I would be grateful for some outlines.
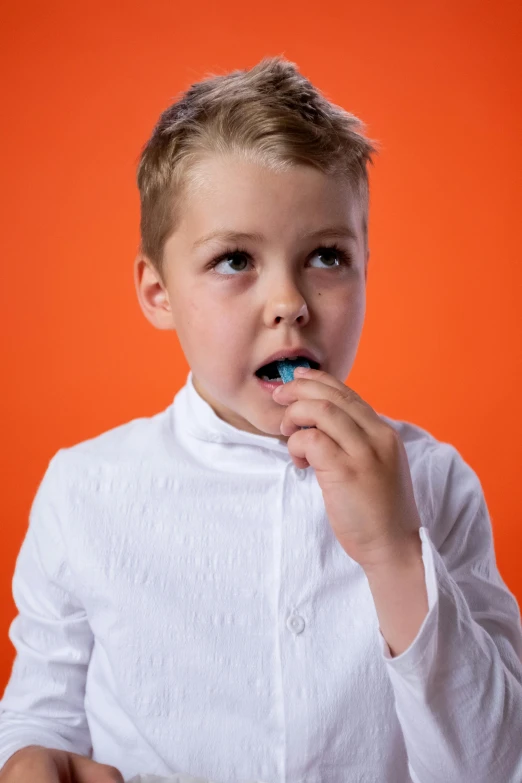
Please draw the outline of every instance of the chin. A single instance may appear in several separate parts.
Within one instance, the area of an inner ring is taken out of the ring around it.
[[[255,422],[251,420],[248,420],[251,427],[255,429],[257,433],[267,436],[270,436],[282,438],[280,430],[280,422],[274,426],[273,430],[269,427],[267,428],[262,426],[261,423]]]
[[[273,431],[267,430],[262,430],[260,427],[259,430],[262,434],[267,436],[274,437],[282,441],[287,442],[289,437],[290,436],[284,436],[280,431],[279,425]]]

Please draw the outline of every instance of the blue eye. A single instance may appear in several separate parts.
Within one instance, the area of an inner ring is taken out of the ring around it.
[[[338,257],[339,264],[327,264],[326,268],[338,268],[352,265],[352,259],[343,249],[334,244],[329,246],[322,246],[316,249],[314,253],[323,256],[333,255]],[[220,255],[211,261],[209,268],[213,270],[220,264],[228,261],[234,257],[250,258],[249,253],[241,248],[235,248]],[[223,277],[231,277],[235,276],[234,271],[244,272],[246,269],[234,270],[229,265],[228,269],[232,270],[232,274],[226,273],[215,272],[216,275]]]

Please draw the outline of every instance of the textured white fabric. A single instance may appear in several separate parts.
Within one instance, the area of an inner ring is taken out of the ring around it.
[[[151,417],[136,419],[84,442],[60,450],[51,458],[32,505],[28,528],[16,564],[12,590],[18,611],[8,634],[18,653],[0,707],[0,767],[18,748],[34,744],[71,750],[120,769],[126,780],[140,773],[170,776],[179,773],[229,783],[257,780],[273,783],[516,783],[522,781],[522,635],[519,606],[497,571],[489,515],[479,478],[451,444],[440,442],[421,427],[379,415],[399,432],[407,451],[422,526],[420,533],[430,609],[411,647],[393,659],[381,632],[365,572],[342,549],[331,530],[313,468],[297,471],[284,441],[241,431],[221,420],[193,388],[192,373],[167,409]]]

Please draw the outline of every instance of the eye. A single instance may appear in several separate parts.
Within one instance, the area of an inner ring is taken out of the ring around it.
[[[227,251],[216,258],[210,263],[209,268],[213,270],[219,265],[225,262],[234,257],[241,256],[245,257],[249,255],[248,252],[243,250],[239,248],[233,250]],[[222,276],[228,276],[226,272],[225,275],[221,273],[215,273]],[[244,271],[242,268],[236,271]],[[229,271],[232,267],[228,267]],[[233,273],[236,270],[232,270]]]
[[[352,263],[352,258],[342,249],[335,244],[331,244],[333,245],[320,247],[314,252],[318,255],[329,257],[333,255],[338,257],[339,261],[338,265],[327,264],[328,267],[332,268],[346,266],[350,266]]]
[[[218,272],[214,273],[222,277],[231,276],[238,276],[234,274],[235,270],[240,272],[245,271],[245,267],[238,270],[225,265],[231,259],[236,258],[236,263],[243,263],[250,258],[249,253],[241,248],[235,248],[235,249],[227,251],[211,261],[209,268],[214,271],[219,265],[224,264],[223,268],[229,271],[224,273]],[[348,253],[334,244],[327,246],[321,246],[314,251],[313,255],[319,255],[325,257],[328,261],[333,256],[337,256],[339,263],[335,264],[326,263],[326,268],[338,268],[352,265],[352,260]]]

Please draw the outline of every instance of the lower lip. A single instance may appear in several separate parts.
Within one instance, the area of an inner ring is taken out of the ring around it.
[[[283,380],[269,381],[264,381],[257,376],[254,376],[259,385],[263,388],[272,393],[273,393],[274,389],[278,388],[279,386],[283,385]]]

